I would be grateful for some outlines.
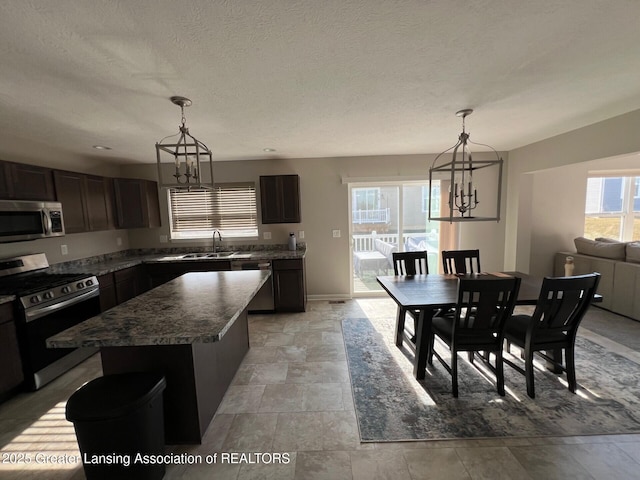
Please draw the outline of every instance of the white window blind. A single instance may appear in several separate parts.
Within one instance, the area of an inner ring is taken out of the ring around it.
[[[171,239],[183,239],[206,238],[210,237],[214,229],[218,229],[223,237],[258,237],[256,197],[255,184],[251,183],[217,184],[214,190],[199,189],[185,190],[169,189],[169,213],[171,225]]]

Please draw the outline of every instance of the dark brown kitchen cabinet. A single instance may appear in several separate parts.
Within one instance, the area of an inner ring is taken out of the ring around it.
[[[0,199],[14,199],[14,192],[13,183],[11,175],[11,164],[7,162],[0,161]]]
[[[113,180],[109,178],[66,171],[54,170],[53,174],[57,201],[62,203],[65,228],[66,234],[93,231],[109,230],[115,228],[114,213]]]
[[[143,265],[138,265],[127,268],[111,273],[104,274],[97,277],[100,288],[100,307],[102,312],[107,310],[141,294],[147,291],[151,288],[150,279]]]
[[[116,294],[114,278],[114,273],[108,273],[97,277],[99,285],[100,293],[100,305],[101,313],[117,305],[118,304]]]
[[[115,228],[115,223],[114,212],[115,208],[114,201],[114,194],[113,179],[99,176],[88,175],[85,177],[86,191],[86,203],[89,226],[89,230],[94,231],[108,230]]]
[[[54,170],[53,175],[57,201],[61,202],[63,211],[65,233],[69,234],[89,231],[89,219],[87,207],[87,193],[85,180],[86,176],[83,174],[66,171]]]
[[[145,292],[151,288],[150,280],[143,265],[138,265],[133,267],[128,268],[114,272],[114,277],[115,291],[117,304],[120,304]]]
[[[22,383],[24,378],[22,366],[16,334],[16,329],[13,316],[13,304],[9,302],[0,305],[0,401],[2,401],[15,392]]]
[[[305,312],[306,304],[305,276],[303,259],[280,259],[272,261],[274,296],[274,307],[276,312]]]
[[[215,261],[187,261],[175,262],[149,263],[145,264],[146,270],[151,282],[151,287],[154,288],[189,272],[216,271],[231,271],[231,262],[224,260],[217,260]]]
[[[53,173],[51,169],[25,164],[11,163],[11,178],[13,183],[14,197],[21,200],[32,200],[55,201],[55,190],[53,177]]]
[[[114,181],[114,187],[116,206],[116,224],[118,228],[156,228],[161,226],[159,203],[157,186],[157,182],[139,179],[132,179],[116,178]]]
[[[273,175],[271,176],[261,176],[260,180],[262,224],[284,223],[301,223],[300,195],[299,175]]]

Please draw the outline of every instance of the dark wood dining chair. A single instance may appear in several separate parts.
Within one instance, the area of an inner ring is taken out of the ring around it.
[[[533,315],[515,315],[506,323],[505,338],[507,342],[507,352],[513,344],[523,350],[524,368],[507,359],[503,361],[524,375],[525,375],[527,392],[530,398],[535,398],[533,357],[536,353],[555,366],[561,372],[566,372],[569,390],[575,394],[577,385],[575,371],[575,339],[579,325],[592,301],[600,279],[599,273],[568,277],[544,277],[539,297]],[[562,364],[562,350],[565,355],[565,365]]]
[[[406,275],[429,274],[428,263],[428,251],[412,251],[410,252],[394,252],[392,256],[394,272],[395,275]],[[419,311],[414,311],[398,306],[396,345],[401,348],[404,339],[409,340],[408,344],[413,351],[415,348],[415,326],[419,315]],[[407,330],[405,326],[407,313],[413,318],[413,330]]]
[[[394,271],[394,275],[405,275],[428,274],[428,251],[412,251],[410,252],[395,252],[392,254]]]
[[[474,352],[483,352],[485,357],[481,357],[495,374],[498,394],[504,396],[503,344],[505,323],[512,314],[520,286],[521,279],[517,277],[493,278],[459,279],[457,303],[453,314],[437,315],[432,318],[430,335],[428,340],[427,363],[432,366],[434,355],[452,376],[452,392],[454,397],[458,397],[458,352],[469,352],[469,359],[472,363]],[[451,357],[449,366],[433,347],[436,336],[449,347]],[[490,364],[490,353],[495,353],[495,367]]]
[[[445,274],[456,274],[479,273],[481,272],[479,250],[458,250],[442,251],[443,270]]]

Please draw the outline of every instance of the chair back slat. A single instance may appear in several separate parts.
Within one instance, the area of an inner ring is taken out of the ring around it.
[[[530,328],[534,332],[538,330],[545,330],[549,332],[555,332],[574,335],[596,292],[600,277],[599,273],[568,277],[546,277],[543,281],[539,298],[533,316],[536,321],[531,323]]]
[[[442,252],[443,270],[445,274],[458,274],[481,273],[479,250],[475,250],[456,250],[444,251]]]
[[[469,336],[478,335],[485,336],[489,333],[495,334],[497,339],[502,336],[502,330],[507,319],[512,313],[520,286],[521,279],[516,277],[502,278],[459,279],[458,300],[455,311],[454,334]]]
[[[427,251],[413,251],[411,252],[396,252],[392,253],[394,270],[395,275],[405,275],[428,274],[428,255]]]

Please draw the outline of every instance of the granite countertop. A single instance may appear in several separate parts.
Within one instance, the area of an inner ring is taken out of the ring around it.
[[[17,298],[13,295],[0,295],[0,305],[5,303],[12,302]]]
[[[123,346],[169,345],[218,342],[249,303],[253,297],[270,276],[272,272],[260,270],[226,272],[195,272],[189,273],[149,291],[48,339],[47,347],[100,347]]]
[[[186,259],[180,258],[187,252],[173,253],[147,253],[121,256],[114,258],[106,258],[93,262],[72,262],[60,264],[55,264],[50,266],[51,271],[58,273],[68,273],[89,274],[99,276],[135,266],[144,263],[175,263],[237,261],[270,261],[278,259],[290,259],[305,258],[306,249],[300,249],[293,251],[279,249],[269,250],[260,250],[238,251],[229,257],[213,258],[202,257]]]
[[[180,257],[184,254],[178,254],[158,255],[154,257],[149,257],[144,260],[145,263],[187,262],[199,261],[209,261],[213,262],[220,261],[269,261],[279,259],[291,259],[304,258],[305,254],[305,250],[288,251],[290,250],[258,250],[256,251],[239,251],[230,256],[218,258],[199,257],[186,259]]]

